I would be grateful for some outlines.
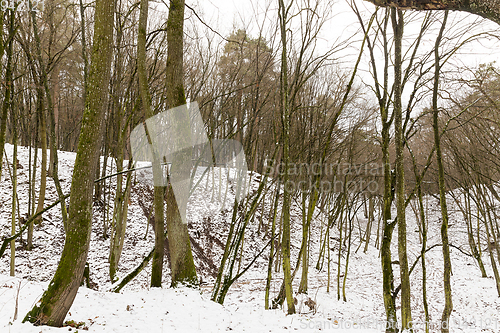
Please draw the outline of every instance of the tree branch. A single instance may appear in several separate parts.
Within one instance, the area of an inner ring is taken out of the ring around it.
[[[405,9],[422,11],[431,10],[444,10],[463,11],[474,14],[489,19],[498,24],[500,24],[500,0],[365,0],[377,6],[386,7],[394,7],[400,9]]]

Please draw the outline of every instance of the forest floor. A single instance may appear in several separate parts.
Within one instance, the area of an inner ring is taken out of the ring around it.
[[[21,323],[24,316],[40,298],[54,273],[64,244],[64,236],[59,205],[46,213],[42,222],[34,231],[34,250],[28,251],[17,241],[15,277],[9,276],[10,249],[0,259],[0,332],[65,332],[69,331],[108,332],[218,332],[222,331],[249,332],[331,331],[336,332],[383,332],[385,315],[382,296],[382,276],[378,250],[375,246],[377,227],[372,228],[371,242],[365,254],[362,239],[366,221],[362,208],[356,210],[345,287],[346,302],[342,300],[342,286],[348,249],[343,246],[338,275],[339,233],[337,228],[331,229],[331,271],[330,292],[327,293],[328,273],[326,256],[320,271],[315,268],[319,256],[321,225],[326,219],[321,212],[312,222],[308,295],[297,295],[297,315],[286,315],[286,309],[264,310],[265,281],[267,273],[268,249],[231,288],[223,305],[210,301],[210,295],[226,238],[234,198],[233,187],[217,186],[220,179],[231,184],[232,178],[221,171],[213,174],[214,186],[197,191],[192,195],[188,208],[188,223],[198,273],[203,281],[200,290],[169,288],[169,263],[165,263],[163,288],[149,288],[150,265],[118,294],[109,292],[111,285],[108,274],[109,237],[104,237],[112,215],[115,177],[106,183],[105,200],[95,204],[93,229],[88,260],[92,289],[81,287],[66,319],[67,327],[55,328]],[[453,307],[450,332],[500,332],[500,305],[487,252],[482,251],[488,277],[482,279],[476,261],[465,253],[469,252],[466,229],[461,213],[450,198],[448,202],[450,214],[450,242],[458,248],[451,248]],[[128,216],[126,239],[118,273],[121,278],[138,265],[153,246],[154,234],[147,217],[151,208],[150,188],[147,184],[148,170],[135,174]],[[428,298],[431,332],[437,332],[444,304],[442,251],[439,245],[426,253]],[[266,230],[271,212],[274,192],[271,188],[263,206],[259,208],[245,236],[241,270],[245,267],[270,239]],[[0,235],[10,235],[12,190],[10,174],[5,163],[0,186]],[[422,294],[422,269],[419,261],[411,276],[411,300],[415,332],[422,332],[424,317]],[[18,171],[19,214],[24,217],[28,210],[28,170],[29,150],[19,146],[18,161],[23,168]],[[440,243],[440,213],[437,198],[426,197],[429,231],[428,247]],[[421,248],[417,223],[413,209],[407,209],[409,265],[417,259]],[[292,267],[296,261],[301,239],[302,204],[299,200],[292,205]],[[59,152],[59,173],[64,192],[69,192],[75,153]],[[282,280],[282,273],[273,271],[271,298],[277,296]],[[58,200],[53,181],[49,178],[45,206]],[[260,181],[260,175],[250,174],[250,192],[255,191]],[[397,260],[397,229],[393,241],[393,260]],[[12,146],[6,144],[7,160],[12,163]],[[294,291],[298,289],[301,273],[299,269],[294,281]],[[399,284],[398,265],[394,265],[395,285]],[[340,301],[338,297],[337,277],[340,281]],[[108,174],[114,169],[110,164]]]

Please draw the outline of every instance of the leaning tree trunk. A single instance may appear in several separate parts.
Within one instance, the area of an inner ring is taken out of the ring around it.
[[[401,9],[424,10],[442,10],[463,11],[478,15],[491,20],[499,24],[500,24],[500,0],[364,0],[379,6],[385,7],[389,6]]]
[[[100,127],[103,122],[107,95],[107,89],[110,75],[112,48],[113,43],[114,5],[114,0],[97,0],[95,13],[94,42],[92,52],[92,61],[89,75],[88,92],[82,123],[72,181],[70,205],[65,244],[57,270],[47,290],[43,295],[39,305],[35,305],[23,320],[39,325],[62,326],[65,317],[75,298],[82,279],[89,247],[92,217],[92,199],[94,184],[93,179],[98,161],[100,142]]]

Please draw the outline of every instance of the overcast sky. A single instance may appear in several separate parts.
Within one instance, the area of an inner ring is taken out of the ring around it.
[[[278,0],[243,0],[239,1],[223,0],[186,0],[187,4],[194,8],[208,25],[222,35],[226,36],[233,30],[243,28],[253,37],[258,36],[259,26],[266,22],[265,27],[274,26],[277,19]],[[339,66],[345,68],[352,68],[356,60],[363,35],[358,32],[360,26],[356,17],[348,4],[348,0],[337,0],[330,8],[329,20],[323,26],[318,44],[317,52],[325,52],[339,44],[339,41],[350,39],[356,41],[350,47],[336,55]],[[499,60],[500,44],[496,39],[482,39],[481,42],[471,43],[461,48],[459,53],[450,61],[449,68],[455,69],[459,67],[476,67],[480,64]],[[471,23],[480,20],[477,16],[466,13],[452,12],[449,16],[447,27],[454,26],[455,31],[460,31],[460,40],[464,40],[467,36],[477,33],[481,30],[499,31],[498,25],[483,19],[481,24],[473,30],[469,28]],[[411,12],[411,15],[416,18],[416,23],[405,28],[406,44],[410,43],[419,30],[424,13]],[[362,80],[365,84],[370,85],[373,81],[368,71],[369,56],[365,54],[359,72],[358,80]],[[364,14],[365,22],[367,22],[375,7],[366,1],[360,0],[355,0],[356,5]],[[428,53],[432,49],[437,33],[432,31],[425,34],[423,42]],[[270,39],[270,30],[264,30],[264,36]],[[186,10],[186,16],[192,16],[191,10]],[[436,23],[435,31],[440,27]],[[458,43],[456,40],[447,43]],[[389,24],[389,31],[393,30]],[[405,90],[404,95],[410,92]],[[461,75],[458,70],[456,75]]]
[[[203,19],[222,35],[226,35],[232,30],[245,27],[251,35],[258,33],[258,23],[264,21],[264,13],[268,10],[269,19],[277,18],[277,0],[242,0],[238,1],[226,0],[187,0],[187,3],[199,10]],[[357,31],[359,25],[356,17],[348,5],[346,0],[337,0],[331,8],[332,12],[331,19],[325,24],[321,35],[323,47],[332,46],[336,40],[347,38]],[[496,61],[500,52],[500,47],[498,52],[492,52],[492,48],[500,46],[500,44],[483,41],[484,46],[476,42],[462,49],[461,54],[466,55],[466,58],[462,57],[469,65],[476,66],[481,63]],[[463,13],[451,13],[449,19],[449,25],[458,22],[465,24],[476,19],[474,15]],[[367,19],[375,7],[364,0],[355,0],[358,7],[365,10]],[[488,22],[484,22],[485,29],[497,29],[498,25]],[[418,31],[418,25],[413,28],[406,28],[406,34]],[[425,38],[432,43],[436,36],[430,33]]]

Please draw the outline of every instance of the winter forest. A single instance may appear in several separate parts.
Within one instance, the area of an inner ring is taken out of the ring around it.
[[[0,9],[0,332],[9,332],[263,332],[500,332],[500,64],[495,61],[500,53],[500,0],[209,0],[1,0]]]

